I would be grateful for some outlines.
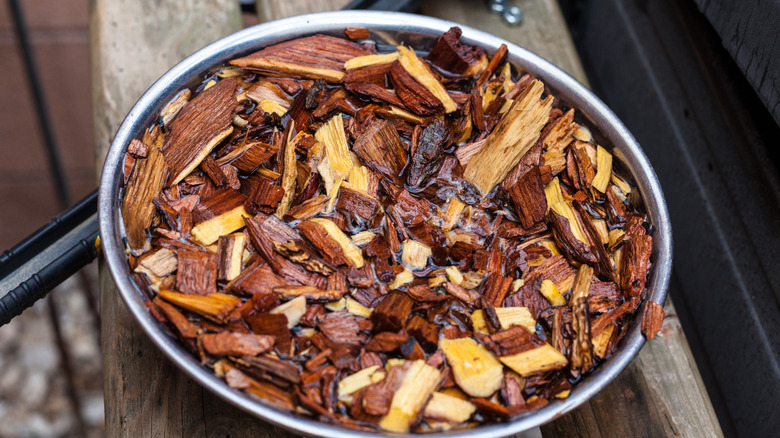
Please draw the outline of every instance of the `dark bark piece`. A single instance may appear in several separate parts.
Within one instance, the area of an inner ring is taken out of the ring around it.
[[[347,264],[347,260],[341,245],[334,239],[330,235],[324,227],[314,221],[307,220],[302,222],[297,225],[297,229],[315,249],[317,249],[327,262],[334,266],[339,266]]]
[[[411,336],[415,338],[422,348],[429,353],[436,351],[438,342],[438,326],[427,321],[424,317],[419,314],[414,314],[406,325],[406,330]]]
[[[178,266],[176,281],[176,287],[178,291],[188,294],[201,295],[207,295],[217,292],[216,284],[218,259],[215,254],[208,252],[185,251],[181,250],[177,252]]]
[[[358,84],[369,84],[386,89],[388,82],[387,75],[392,64],[389,61],[388,63],[374,64],[348,70],[343,77],[342,82],[348,90],[351,85]]]
[[[234,279],[225,287],[227,291],[237,294],[253,295],[262,294],[271,294],[274,287],[285,286],[295,284],[277,275],[269,265],[265,263],[259,263],[247,267]]]
[[[662,329],[665,313],[662,306],[652,301],[646,301],[642,317],[641,330],[643,334],[648,341],[653,339],[658,332]]]
[[[200,163],[199,167],[211,180],[217,187],[225,186],[228,183],[226,175],[222,171],[222,170],[215,160],[210,156],[206,156]]]
[[[290,362],[273,358],[267,355],[255,357],[245,356],[241,357],[241,361],[251,368],[259,370],[264,374],[275,376],[288,382],[293,384],[297,384],[301,382],[300,370]]]
[[[399,61],[394,61],[389,70],[389,78],[399,98],[404,102],[406,107],[414,113],[421,116],[426,116],[438,114],[443,114],[445,110],[444,104],[425,87],[414,79],[404,68]]]
[[[365,165],[374,171],[396,183],[400,182],[400,176],[407,162],[407,153],[397,131],[391,123],[380,120],[373,124],[361,135],[355,141],[352,148]]]
[[[509,189],[509,193],[512,199],[516,212],[521,224],[526,228],[531,228],[536,224],[543,220],[547,209],[547,204],[543,186],[541,180],[541,175],[538,167],[533,167],[518,179],[517,183]]]
[[[390,292],[381,299],[374,309],[370,318],[374,325],[374,333],[386,331],[397,332],[404,327],[409,316],[414,303],[405,292]]]
[[[265,163],[269,159],[278,153],[279,148],[275,145],[261,142],[249,142],[246,147],[241,149],[243,152],[230,162],[236,169],[244,173],[252,173],[261,165]],[[217,161],[221,164],[228,161],[224,158]]]
[[[324,100],[326,96],[327,86],[327,82],[322,78],[318,78],[311,87],[307,90],[305,99],[304,106],[307,110],[312,110],[318,107]]]
[[[407,171],[407,184],[412,188],[419,188],[428,178],[437,173],[442,163],[442,150],[446,147],[449,142],[449,130],[443,121],[436,119],[429,125],[422,130],[415,148],[412,153],[411,163]]]
[[[373,98],[377,103],[386,103],[403,108],[405,107],[403,100],[397,95],[395,91],[373,83],[367,82],[361,82],[351,81],[349,82],[345,82],[345,88],[353,93]]]
[[[169,186],[177,184],[182,180],[225,138],[232,132],[232,116],[238,105],[235,96],[241,83],[235,78],[225,78],[210,88],[200,93],[185,105],[170,125],[162,147],[162,153],[165,157],[169,172],[165,185]]]
[[[201,201],[192,211],[192,220],[194,225],[201,223],[231,211],[243,205],[246,201],[246,196],[231,188],[224,188],[215,192],[210,196],[206,198],[201,197]]]
[[[144,143],[140,140],[136,139],[132,139],[127,149],[127,153],[133,157],[139,159],[143,159],[147,157],[149,152],[149,146]]]
[[[150,248],[146,230],[151,225],[155,210],[153,199],[163,188],[168,170],[165,159],[155,148],[150,148],[147,159],[137,159],[127,184],[121,210],[124,223],[128,246],[133,253],[140,254]]]
[[[584,243],[580,240],[576,238],[571,230],[569,220],[565,217],[556,213],[551,209],[548,213],[548,217],[557,243],[565,254],[580,263],[586,263],[590,265],[596,265],[598,261],[589,244]]]
[[[360,345],[366,341],[366,336],[360,333],[360,329],[356,320],[356,317],[345,310],[343,310],[320,315],[318,318],[318,326],[324,335],[334,342],[343,344]]]
[[[325,195],[318,195],[291,207],[289,211],[285,214],[284,219],[287,221],[299,220],[304,221],[317,215],[324,209],[328,202],[329,198]]]
[[[362,224],[369,221],[374,218],[381,209],[379,201],[364,191],[355,189],[344,184],[339,190],[338,199],[336,204],[336,208],[343,211],[346,216],[355,219]]]
[[[382,234],[376,234],[372,240],[363,247],[363,254],[367,257],[382,259],[386,259],[392,256],[389,246],[388,242]]]
[[[244,204],[247,212],[254,215],[260,212],[268,214],[273,213],[281,200],[285,192],[283,187],[261,178],[249,197]]]
[[[501,307],[513,281],[512,277],[505,277],[501,275],[500,272],[492,272],[488,274],[482,284],[481,289],[482,295],[488,304],[495,307]]]
[[[260,213],[253,218],[246,220],[247,227],[252,243],[255,248],[271,267],[275,273],[289,282],[323,288],[326,282],[325,277],[308,271],[280,255],[274,248],[273,243],[285,243],[290,240],[300,239],[298,233],[276,217]]]
[[[265,312],[249,315],[244,318],[249,325],[253,333],[260,335],[269,335],[274,337],[275,343],[274,347],[277,353],[286,357],[291,354],[292,345],[292,336],[288,326],[288,321],[286,315],[270,313]]]
[[[408,341],[409,337],[407,333],[403,330],[397,333],[393,332],[380,332],[371,337],[365,347],[366,351],[377,352],[392,352]]]
[[[479,74],[481,69],[487,66],[487,60],[484,50],[479,46],[461,44],[459,40],[462,32],[460,28],[456,27],[452,27],[438,38],[436,43],[425,59],[445,71],[451,73],[459,75],[474,75]]]
[[[289,260],[302,266],[309,271],[328,276],[334,273],[334,268],[326,263],[319,257],[307,246],[300,240],[291,240],[282,244],[274,242],[274,249],[280,254]]]
[[[488,341],[486,341],[486,346],[492,350],[498,356],[509,356],[531,350],[546,345],[545,341],[529,331],[524,326],[516,325],[509,329],[496,332],[488,337]]]
[[[266,335],[257,335],[228,332],[222,332],[218,333],[207,333],[199,336],[205,350],[210,354],[217,356],[256,356],[271,349],[274,343],[274,337]]]

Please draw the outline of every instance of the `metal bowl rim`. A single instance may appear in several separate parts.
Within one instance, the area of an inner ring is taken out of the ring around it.
[[[435,36],[444,32],[452,26],[460,26],[464,42],[480,45],[492,54],[502,43],[507,44],[510,60],[541,79],[561,97],[583,112],[614,145],[625,153],[624,159],[635,179],[654,227],[654,260],[647,286],[648,300],[664,304],[671,271],[672,249],[671,230],[667,207],[657,177],[644,153],[628,130],[604,103],[577,81],[554,65],[529,51],[492,35],[461,24],[435,18],[403,13],[368,11],[334,11],[286,18],[254,26],[232,34],[209,45],[180,62],[154,83],[132,108],[115,135],[105,161],[100,185],[98,210],[102,245],[105,258],[120,295],[141,327],[161,351],[192,378],[226,401],[262,419],[294,431],[315,436],[343,438],[362,436],[366,433],[296,415],[267,406],[255,398],[230,388],[180,347],[176,340],[164,333],[145,307],[139,290],[132,280],[125,252],[119,208],[119,196],[122,165],[127,144],[141,132],[157,115],[162,104],[195,76],[231,57],[273,43],[313,33],[338,30],[352,26],[392,32],[412,32]],[[541,425],[570,411],[594,395],[616,377],[638,353],[644,343],[639,327],[641,306],[627,334],[612,357],[576,386],[567,399],[551,401],[548,405],[510,422],[484,425],[471,429],[425,434],[434,436],[481,438],[510,435]],[[396,435],[377,431],[375,435]]]

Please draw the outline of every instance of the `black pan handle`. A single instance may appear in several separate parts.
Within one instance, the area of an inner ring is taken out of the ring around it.
[[[25,240],[0,255],[0,326],[5,325],[13,318],[45,296],[48,292],[95,259],[99,251],[97,211],[97,190],[89,195],[26,238]]]

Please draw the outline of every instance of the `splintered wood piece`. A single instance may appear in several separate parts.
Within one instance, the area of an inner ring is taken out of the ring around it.
[[[415,269],[423,269],[427,266],[428,260],[432,253],[430,247],[418,241],[408,239],[403,242],[402,249],[402,262],[410,266]]]
[[[177,252],[178,266],[176,281],[176,289],[183,293],[198,295],[208,295],[217,292],[216,284],[217,276],[218,256],[210,252],[190,251],[180,250]]]
[[[407,152],[396,130],[391,123],[380,120],[374,123],[362,134],[356,139],[353,145],[353,150],[367,167],[393,181],[398,181],[401,174],[407,162]]]
[[[374,218],[381,210],[381,206],[378,200],[364,191],[355,189],[351,184],[345,182],[340,186],[338,197],[336,204],[336,208],[342,211],[353,218],[359,218],[362,222],[367,222]]]
[[[404,433],[408,432],[429,399],[431,395],[441,382],[442,376],[438,369],[426,364],[423,360],[416,360],[411,362],[398,389],[394,392],[388,413],[379,421],[379,428],[393,432]]]
[[[611,178],[612,172],[612,155],[599,145],[597,148],[597,167],[596,174],[592,182],[592,187],[602,193],[605,193]]]
[[[318,34],[273,45],[265,48],[248,56],[230,61],[231,64],[244,69],[272,76],[280,74],[290,76],[311,79],[323,78],[331,83],[338,83],[344,75],[344,63],[350,59],[357,57],[371,54],[371,50],[365,46],[348,41],[341,38]]]
[[[158,295],[163,299],[181,308],[198,314],[220,324],[225,322],[229,314],[237,307],[241,304],[241,300],[233,296],[220,293],[215,293],[208,295],[190,295],[162,289]]]
[[[662,306],[652,301],[646,301],[642,317],[641,330],[647,340],[652,340],[657,333],[662,329],[665,313]]]
[[[467,421],[476,410],[476,406],[468,401],[438,391],[433,393],[423,412],[423,418],[427,420],[442,421],[453,423],[461,423]]]
[[[474,306],[481,296],[477,292],[471,289],[467,289],[462,286],[455,283],[449,282],[444,283],[445,288],[449,294],[469,305]]]
[[[488,63],[484,50],[478,46],[462,44],[459,40],[462,32],[459,27],[452,27],[438,38],[436,43],[425,59],[445,71],[466,76],[474,76],[478,75],[487,67]]]
[[[248,141],[237,147],[224,156],[217,160],[217,164],[222,165],[231,164],[239,171],[246,173],[251,173],[273,156],[278,153],[278,146],[257,141]]]
[[[342,344],[361,345],[366,341],[365,335],[361,334],[359,325],[355,316],[345,310],[335,311],[318,316],[318,327],[324,335],[334,342]]]
[[[359,78],[354,76],[350,77],[350,73],[354,73],[355,70],[371,66],[382,66],[383,69],[388,69],[391,63],[398,59],[400,53],[396,52],[389,52],[391,53],[366,55],[353,58],[345,62],[344,66],[347,71],[346,75],[344,77],[343,82],[353,81]]]
[[[246,364],[245,372],[271,380],[267,377],[275,377],[287,382],[294,384],[301,383],[301,376],[298,367],[287,361],[281,360],[276,358],[271,355],[256,356],[258,357],[246,356],[242,356],[237,362],[243,365]]]
[[[502,44],[490,60],[486,68],[482,72],[477,80],[476,87],[480,87],[486,83],[487,83],[491,76],[497,71],[500,66],[504,64],[508,55],[508,49],[506,44]]]
[[[531,314],[527,307],[495,307],[494,310],[498,318],[501,329],[506,330],[516,325],[521,325],[527,329],[530,333],[536,333],[536,321]],[[487,326],[487,321],[485,315],[485,310],[481,309],[476,309],[471,316],[471,320],[474,332],[489,334]]]
[[[351,157],[344,130],[343,118],[341,114],[337,114],[315,132],[315,138],[325,145],[325,155],[334,182],[338,180],[344,180],[348,175],[354,164]],[[326,182],[327,193],[330,194],[333,184],[329,185]],[[321,175],[324,172],[320,171]]]
[[[458,106],[451,98],[442,84],[430,71],[423,61],[419,59],[413,50],[404,46],[398,46],[399,57],[398,61],[405,71],[413,77],[415,81],[427,89],[436,99],[440,101],[445,113],[450,113],[457,110]]]
[[[547,132],[542,138],[542,144],[545,151],[542,155],[545,165],[550,166],[552,175],[556,175],[566,168],[566,156],[564,151],[574,139],[573,134],[580,126],[573,122],[575,110],[571,109],[552,123],[550,127],[544,127]]]
[[[290,282],[275,274],[270,265],[264,263],[260,265],[253,265],[245,269],[233,280],[226,286],[226,290],[233,293],[248,295],[270,294],[274,287],[285,286],[290,285]]]
[[[365,346],[367,351],[380,352],[392,352],[408,341],[409,337],[407,333],[403,331],[396,333],[387,331],[389,332],[381,332],[374,335]]]
[[[242,386],[246,386],[246,391],[258,397],[262,400],[282,409],[290,410],[294,410],[296,405],[294,394],[284,390],[271,383],[257,380],[248,376],[244,373],[241,373],[240,378],[233,377],[234,380],[239,380]],[[224,360],[223,370],[226,377],[232,373],[234,377],[236,372],[241,372],[238,368]]]
[[[319,214],[326,206],[329,200],[328,196],[324,195],[318,195],[292,207],[284,218],[286,220],[297,220],[304,221]]]
[[[289,209],[295,194],[296,181],[297,177],[297,163],[295,149],[296,140],[298,136],[293,136],[295,129],[295,121],[291,120],[286,133],[286,139],[284,143],[283,158],[283,166],[281,187],[284,192],[274,214],[280,219],[286,214]]]
[[[563,252],[576,261],[593,265],[597,264],[598,260],[596,254],[592,251],[590,239],[585,232],[580,218],[572,206],[568,202],[564,201],[552,205],[548,213],[548,217],[552,226],[553,232],[557,243]]]
[[[427,321],[425,318],[418,314],[414,314],[406,325],[406,330],[411,336],[415,338],[420,345],[425,351],[432,352],[436,351],[439,334],[439,326]]]
[[[514,204],[517,215],[523,227],[528,228],[532,227],[543,219],[547,210],[547,203],[541,179],[541,174],[538,167],[533,167],[518,179],[517,183],[508,190]]]
[[[178,265],[177,260],[176,253],[168,248],[160,248],[148,252],[138,259],[138,264],[133,272],[143,272],[155,283],[163,278],[176,271]]]
[[[164,315],[164,316],[174,327],[183,338],[196,338],[198,329],[196,327],[194,323],[190,322],[188,318],[181,313],[180,311],[170,304],[164,301],[159,297],[155,297],[152,304],[157,307]]]
[[[307,309],[306,296],[300,296],[293,299],[270,310],[270,313],[275,314],[284,314],[287,318],[288,328],[292,328],[300,322]]]
[[[150,147],[146,159],[136,159],[135,165],[125,188],[125,195],[121,207],[128,247],[136,254],[140,254],[151,248],[146,230],[151,225],[155,210],[153,199],[163,189],[168,169],[164,156],[156,148]]]
[[[545,343],[541,346],[535,348],[511,355],[503,356],[499,356],[499,360],[505,365],[523,377],[527,377],[533,375],[561,368],[568,364],[567,358],[561,353],[550,345]]]
[[[345,34],[349,39],[353,40],[368,39],[370,35],[369,30],[363,27],[348,27],[343,30]]]
[[[278,185],[261,178],[251,194],[248,198],[244,205],[247,212],[251,214],[257,214],[257,212],[262,212],[268,214],[274,212],[285,194],[285,189]]]
[[[219,191],[207,199],[201,201],[192,212],[192,218],[194,225],[191,232],[193,237],[200,243],[206,246],[213,244],[222,236],[232,233],[244,227],[244,218],[250,217],[244,206],[247,197],[234,189],[227,188]]]
[[[207,333],[200,336],[203,347],[208,353],[217,356],[256,356],[269,350],[273,347],[274,341],[273,336],[246,334],[231,332],[221,332],[219,333]]]
[[[246,219],[247,228],[253,245],[263,258],[279,276],[295,284],[306,284],[317,287],[325,285],[325,277],[308,271],[295,263],[283,258],[274,248],[274,243],[284,243],[290,240],[300,239],[298,233],[275,216],[260,213],[253,218]]]
[[[244,248],[246,241],[246,235],[243,233],[235,233],[224,236],[220,236],[218,243],[218,262],[217,279],[220,280],[230,281],[237,277],[241,272]]]
[[[247,322],[253,333],[260,335],[267,335],[272,336],[275,340],[274,348],[280,354],[289,355],[293,347],[292,338],[288,325],[286,315],[265,312],[261,313],[254,313],[243,318]]]
[[[653,241],[651,236],[645,234],[643,235],[631,235],[623,247],[622,262],[620,269],[620,285],[627,297],[631,298],[639,296],[644,289],[650,264],[650,256],[652,251]]]
[[[328,302],[340,300],[346,292],[342,290],[326,290],[311,286],[280,286],[273,288],[273,291],[286,299],[293,299],[301,296],[305,297],[312,302]]]
[[[350,400],[349,396],[369,385],[384,378],[385,374],[384,370],[380,370],[380,365],[375,365],[363,369],[357,372],[345,377],[338,382],[338,394],[339,400]]]
[[[438,114],[444,112],[444,105],[431,91],[422,84],[415,80],[411,73],[405,69],[399,61],[395,61],[390,67],[389,72],[389,78],[400,100],[404,102],[404,106],[414,113],[420,116],[428,116]]]
[[[487,195],[496,185],[504,179],[509,172],[540,137],[540,132],[547,120],[554,100],[552,96],[540,100],[545,87],[541,81],[534,80],[515,100],[509,110],[502,115],[498,123],[488,136],[484,147],[472,157],[464,171],[464,178],[478,189],[483,195]]]
[[[334,272],[334,268],[328,265],[301,241],[291,240],[282,244],[274,242],[274,249],[280,254],[291,261],[299,264],[309,271],[325,275],[330,275]]]
[[[439,341],[439,347],[446,357],[456,383],[466,393],[475,397],[489,397],[499,389],[503,381],[503,368],[501,364],[491,352],[471,338],[447,339],[442,337]]]
[[[572,310],[572,328],[576,336],[572,341],[571,360],[573,368],[584,373],[593,367],[593,361],[592,344],[590,326],[590,318],[587,300],[593,275],[593,270],[590,266],[582,264],[577,272],[570,299],[570,306]]]
[[[300,223],[297,228],[306,239],[325,257],[328,262],[336,266],[347,263],[356,268],[360,268],[365,264],[362,254],[361,249],[354,244],[338,227],[333,221],[325,218],[313,218]]]
[[[199,94],[185,105],[170,125],[163,144],[162,151],[169,170],[165,185],[170,186],[178,184],[224,139],[233,132],[232,117],[237,105],[235,96],[240,85],[239,79],[233,78],[226,78]]]

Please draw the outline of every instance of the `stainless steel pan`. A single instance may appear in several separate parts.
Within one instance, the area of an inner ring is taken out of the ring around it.
[[[270,44],[316,33],[342,34],[345,27],[367,27],[379,45],[406,44],[422,52],[431,48],[437,37],[457,23],[421,16],[399,13],[360,11],[339,11],[293,17],[263,24],[241,31],[212,44],[182,61],[157,81],[138,101],[119,128],[106,158],[99,190],[98,216],[104,254],[120,295],[141,327],[168,357],[196,381],[227,401],[267,421],[307,435],[327,437],[358,437],[366,434],[275,409],[244,393],[230,388],[182,348],[174,338],[168,336],[143,305],[143,295],[132,280],[123,242],[123,225],[120,215],[120,200],[123,163],[127,145],[157,118],[162,107],[181,89],[199,83],[210,70],[230,59],[248,54]],[[670,276],[672,255],[671,231],[667,208],[656,176],[640,146],[616,116],[594,95],[574,79],[544,59],[518,46],[467,26],[456,24],[461,27],[464,42],[481,46],[489,53],[494,53],[502,43],[507,43],[510,61],[517,67],[542,79],[558,99],[576,108],[589,120],[597,140],[614,145],[614,158],[630,171],[640,192],[653,227],[654,250],[647,288],[648,299],[663,304]],[[505,436],[543,424],[572,410],[602,389],[625,368],[645,343],[639,327],[642,318],[635,318],[613,356],[575,386],[568,398],[551,402],[538,410],[506,423],[484,425],[476,428],[434,435],[472,437]]]

